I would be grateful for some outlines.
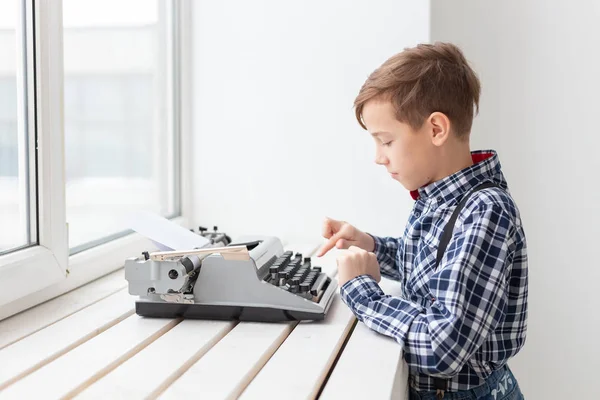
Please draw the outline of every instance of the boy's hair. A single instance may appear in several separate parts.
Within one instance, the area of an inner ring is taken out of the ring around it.
[[[375,99],[390,100],[395,110],[397,120],[408,124],[415,130],[420,128],[427,117],[434,112],[442,112],[450,119],[455,134],[460,138],[466,138],[470,132],[474,115],[474,108],[479,111],[480,83],[476,73],[472,70],[460,49],[453,44],[437,42],[433,44],[420,44],[412,48],[407,48],[402,52],[391,57],[370,75],[362,87],[354,103],[357,120],[363,128],[367,129],[362,119],[363,106],[370,100]]]

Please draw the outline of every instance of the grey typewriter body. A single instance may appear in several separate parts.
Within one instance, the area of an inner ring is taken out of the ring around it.
[[[155,317],[261,321],[315,320],[324,319],[337,288],[337,281],[327,275],[318,267],[312,265],[311,259],[290,251],[285,251],[279,239],[268,236],[242,237],[234,244],[214,249],[204,248],[197,252],[163,252],[146,254],[142,257],[127,259],[125,263],[125,277],[129,284],[129,294],[140,296],[136,303],[136,313],[142,316]],[[233,249],[230,254],[226,249]]]

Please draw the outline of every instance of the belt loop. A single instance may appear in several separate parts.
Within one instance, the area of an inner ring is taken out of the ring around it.
[[[434,386],[436,390],[436,398],[439,400],[443,399],[445,391],[447,391],[448,387],[448,380],[446,379],[437,378],[433,378],[434,382]]]

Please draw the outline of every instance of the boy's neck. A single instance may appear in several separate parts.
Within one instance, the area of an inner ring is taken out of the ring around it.
[[[436,182],[456,173],[473,165],[473,162],[470,147],[468,144],[458,144],[450,148],[441,151],[440,158],[440,168],[437,173],[431,181],[431,183]]]

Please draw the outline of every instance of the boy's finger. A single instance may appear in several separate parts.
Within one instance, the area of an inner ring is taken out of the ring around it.
[[[327,217],[326,216],[325,222],[335,231],[339,230],[342,224],[343,224],[342,221],[340,221]]]
[[[330,220],[327,220],[323,223],[322,232],[323,237],[330,239],[334,232],[330,223]]]
[[[324,244],[320,248],[317,253],[317,257],[320,257],[325,254],[334,247],[339,237],[339,233],[335,235],[334,235]]]

